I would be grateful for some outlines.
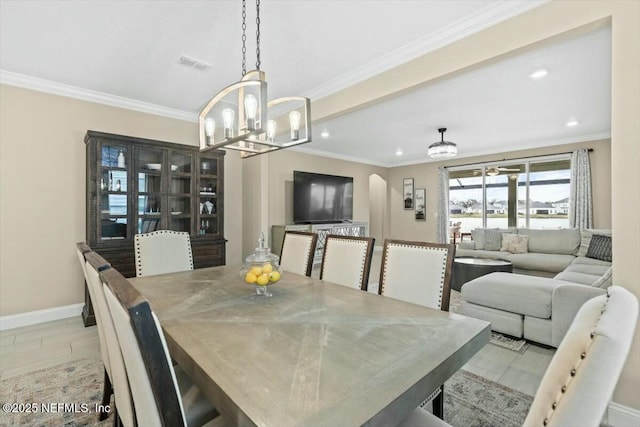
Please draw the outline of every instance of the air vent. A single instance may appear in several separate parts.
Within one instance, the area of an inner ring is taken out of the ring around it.
[[[213,67],[212,65],[203,61],[184,55],[179,58],[179,64],[201,71],[205,71]]]

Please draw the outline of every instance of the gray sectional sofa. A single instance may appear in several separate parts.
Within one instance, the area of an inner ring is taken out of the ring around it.
[[[514,229],[502,230],[476,229],[473,242],[461,242],[455,257],[469,256],[510,260],[513,264],[515,273],[494,273],[472,280],[462,286],[463,314],[491,322],[494,331],[556,347],[560,343],[580,306],[590,298],[602,294],[611,283],[610,240],[608,257],[590,247],[593,235],[611,236],[610,230],[588,230],[566,229],[550,230]],[[483,247],[487,234],[495,236],[495,232],[527,235],[528,251],[521,253],[493,250]]]

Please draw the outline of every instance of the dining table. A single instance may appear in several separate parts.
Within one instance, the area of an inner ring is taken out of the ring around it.
[[[284,271],[279,281],[269,286],[272,297],[255,295],[255,285],[246,284],[239,273],[242,265],[229,265],[175,273],[129,279],[131,283],[149,302],[160,321],[171,356],[215,406],[229,425],[275,427],[395,426],[399,423],[490,341],[490,323],[483,321]]]

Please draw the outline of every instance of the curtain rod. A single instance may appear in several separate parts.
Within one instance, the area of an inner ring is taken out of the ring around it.
[[[483,162],[477,162],[464,164],[444,166],[445,169],[477,165],[507,161],[520,160],[529,159],[530,157],[522,157],[518,158],[508,158],[510,159],[505,158],[501,160],[490,160]],[[573,150],[569,152],[553,153],[553,154],[538,156],[534,156],[537,157],[551,156],[569,154],[573,154]],[[595,150],[591,148],[588,148],[587,151],[592,152]]]

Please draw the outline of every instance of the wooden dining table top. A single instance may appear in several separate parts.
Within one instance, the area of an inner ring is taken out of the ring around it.
[[[215,405],[229,425],[286,427],[345,426],[388,426],[397,424],[480,350],[490,340],[490,323],[429,308],[287,272],[283,274],[281,280],[269,287],[272,297],[250,296],[255,290],[240,277],[240,264],[130,279],[132,285],[145,296],[161,322],[171,355]]]

